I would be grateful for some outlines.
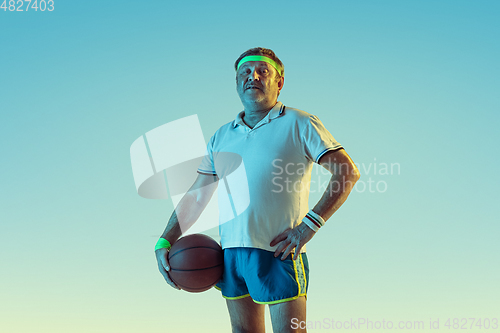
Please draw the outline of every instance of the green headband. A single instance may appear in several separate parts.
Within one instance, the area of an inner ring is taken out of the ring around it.
[[[263,61],[268,63],[274,67],[281,77],[282,73],[277,63],[273,60],[265,56],[255,55],[249,55],[251,56],[247,56],[241,59],[237,66],[236,72],[237,71],[243,63],[250,61]]]

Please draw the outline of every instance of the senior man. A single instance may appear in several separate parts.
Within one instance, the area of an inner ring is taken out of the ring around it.
[[[237,92],[244,107],[234,120],[220,127],[207,144],[207,153],[200,165],[196,181],[177,206],[155,250],[160,272],[171,287],[178,288],[169,276],[168,249],[181,235],[180,221],[184,230],[197,220],[215,190],[217,181],[228,175],[232,167],[216,162],[221,153],[232,153],[240,157],[246,171],[250,204],[245,211],[219,227],[222,247],[224,251],[224,272],[221,280],[216,286],[226,300],[233,332],[265,333],[264,309],[268,304],[274,332],[306,332],[298,323],[306,321],[306,294],[308,286],[309,269],[305,246],[339,207],[343,204],[359,177],[359,172],[349,156],[316,116],[284,105],[277,100],[284,83],[284,66],[272,50],[263,48],[253,48],[243,53],[235,62]],[[313,163],[318,163],[332,173],[329,184],[322,197],[311,211],[308,207],[309,185]]]

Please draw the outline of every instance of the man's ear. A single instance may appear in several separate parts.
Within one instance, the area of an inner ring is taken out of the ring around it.
[[[281,76],[278,82],[279,91],[281,91],[282,87],[283,89],[284,83],[284,76]]]

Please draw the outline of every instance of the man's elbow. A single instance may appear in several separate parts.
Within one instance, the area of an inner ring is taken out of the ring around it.
[[[346,184],[350,184],[350,188],[354,187],[355,183],[359,180],[360,176],[360,173],[357,167],[354,164],[347,168],[346,172],[342,174],[342,179]]]
[[[332,172],[332,177],[331,181],[335,182],[336,184],[340,183],[345,185],[341,188],[349,189],[352,189],[356,183],[360,178],[360,173],[357,167],[353,164],[350,164],[352,165],[346,163],[342,169],[341,168],[342,171],[338,173]]]
[[[360,179],[360,173],[358,169],[354,164],[351,171],[351,180],[354,184],[355,183]]]

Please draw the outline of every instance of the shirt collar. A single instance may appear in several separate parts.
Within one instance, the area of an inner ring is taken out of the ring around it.
[[[271,119],[274,119],[281,115],[282,115],[283,111],[284,111],[285,107],[282,102],[278,101],[275,105],[262,120],[266,123],[269,123]],[[241,111],[236,117],[236,118],[233,122],[233,128],[237,127],[237,125],[245,126],[245,124],[243,120],[244,111]]]

